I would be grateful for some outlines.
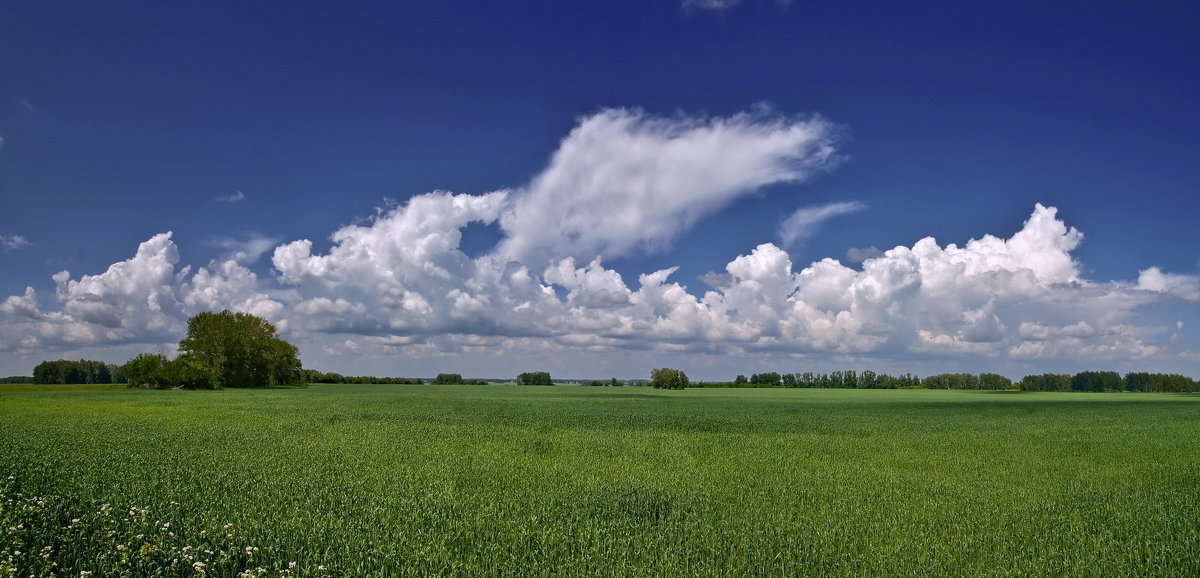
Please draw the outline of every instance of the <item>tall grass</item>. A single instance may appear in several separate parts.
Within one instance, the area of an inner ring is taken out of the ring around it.
[[[625,576],[696,575],[1200,575],[1200,396],[833,390],[694,390],[666,392],[640,388],[337,385],[292,390],[0,392],[0,568],[21,575],[305,575],[584,575]]]

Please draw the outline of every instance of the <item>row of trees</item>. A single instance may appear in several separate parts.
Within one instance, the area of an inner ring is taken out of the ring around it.
[[[65,360],[44,361],[36,366],[33,371],[32,382],[36,384],[103,384],[126,383],[126,379],[120,367],[114,364],[99,361],[82,359],[77,361]]]
[[[754,374],[749,378],[739,374],[732,382],[700,382],[691,387],[785,387],[818,388],[895,389],[909,388],[975,390],[1071,391],[1086,392],[1200,392],[1200,382],[1179,374],[1148,373],[1144,372],[1129,373],[1124,376],[1112,371],[1086,371],[1075,374],[1052,374],[1030,375],[1015,383],[1005,376],[993,373],[941,373],[922,378],[909,374],[894,376],[866,371],[845,370],[822,374],[811,373],[781,374],[773,372]]]
[[[1193,392],[1200,391],[1200,383],[1186,376],[1175,374],[1136,372],[1127,373],[1124,377],[1114,371],[1085,371],[1074,375],[1062,374],[1046,374],[1025,376],[1018,384],[1020,389],[1028,391],[1070,391],[1093,392]]]
[[[307,369],[302,369],[301,373],[303,382],[308,383],[335,384],[424,384],[424,380],[417,378],[360,376],[346,376],[341,374]]]
[[[922,387],[922,379],[909,373],[899,376],[876,373],[870,370],[859,372],[855,370],[846,370],[822,374],[810,372],[781,374],[776,372],[753,374],[749,378],[738,374],[732,382],[699,382],[693,387],[767,387],[884,389],[917,388]]]

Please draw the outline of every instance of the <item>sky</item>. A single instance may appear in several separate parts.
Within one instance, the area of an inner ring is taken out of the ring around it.
[[[1093,370],[1177,372],[1200,379],[1200,72],[1200,5],[1195,2],[814,2],[771,0],[656,0],[357,2],[8,2],[0,17],[0,375],[29,375],[42,360],[87,358],[119,363],[146,351],[172,352],[196,312],[229,309],[264,316],[300,349],[305,367],[353,375],[505,377],[545,370],[557,378],[647,378],[654,367],[682,368],[693,379],[726,380],[738,374],[866,369],[887,373],[994,372],[1006,375]]]

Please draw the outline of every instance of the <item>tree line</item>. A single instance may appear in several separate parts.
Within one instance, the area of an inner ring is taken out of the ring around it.
[[[897,376],[869,371],[844,370],[821,374],[811,372],[784,374],[769,372],[749,376],[739,375],[731,382],[697,382],[687,387],[780,387],[803,388],[999,390],[1102,392],[1200,392],[1200,382],[1179,374],[1132,372],[1123,376],[1115,371],[1085,371],[1074,374],[1051,374],[1029,375],[1017,382],[996,373],[942,373],[920,378],[909,373]]]
[[[44,361],[36,366],[33,371],[32,383],[37,384],[119,384],[127,382],[121,367],[114,364],[100,361],[82,359],[77,361],[65,360]]]

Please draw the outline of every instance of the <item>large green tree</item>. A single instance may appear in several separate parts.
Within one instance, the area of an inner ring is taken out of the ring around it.
[[[218,313],[204,312],[189,318],[187,335],[179,344],[179,350],[189,361],[211,369],[216,375],[222,387],[264,387],[272,385],[293,385],[301,382],[302,372],[297,347],[278,337],[274,325],[262,318],[247,313],[226,311]]]
[[[676,389],[681,390],[685,388],[689,385],[689,379],[683,371],[669,368],[652,369],[650,383],[653,387],[661,389]]]
[[[516,383],[519,385],[553,385],[553,382],[550,373],[541,371],[521,373],[517,376]]]

